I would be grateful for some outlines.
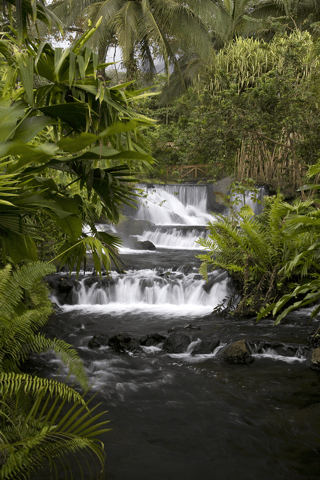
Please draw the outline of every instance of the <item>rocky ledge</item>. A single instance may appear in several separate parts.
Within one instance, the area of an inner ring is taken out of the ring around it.
[[[250,365],[254,360],[254,355],[272,351],[277,355],[289,357],[306,358],[306,365],[312,369],[316,370],[320,370],[320,339],[316,341],[315,333],[308,339],[306,344],[286,344],[278,342],[270,342],[262,340],[251,342],[244,339],[235,341],[228,344],[223,344],[217,336],[209,335],[202,331],[200,326],[190,324],[185,326],[175,327],[169,330],[167,335],[163,335],[158,333],[148,334],[140,338],[135,337],[128,333],[122,332],[112,336],[104,334],[98,334],[91,338],[88,344],[89,348],[94,349],[105,347],[109,347],[119,353],[131,352],[135,353],[143,351],[143,347],[158,346],[162,354],[179,354],[187,352],[191,355],[198,355],[211,354],[215,351],[215,358],[220,361],[233,365]]]

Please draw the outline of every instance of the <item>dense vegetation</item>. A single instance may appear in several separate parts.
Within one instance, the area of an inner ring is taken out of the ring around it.
[[[225,268],[233,278],[241,295],[241,300],[229,308],[233,314],[278,315],[276,324],[291,310],[320,299],[319,229],[320,113],[319,6],[316,0],[213,0],[180,2],[175,0],[129,1],[55,1],[49,8],[40,0],[8,0],[1,5],[0,71],[0,262],[0,381],[1,396],[0,479],[29,478],[37,468],[50,465],[53,469],[57,457],[67,463],[67,454],[76,454],[79,449],[90,450],[102,466],[104,462],[103,447],[96,438],[107,426],[77,391],[65,384],[23,373],[21,367],[30,354],[53,350],[63,361],[86,392],[87,382],[81,361],[72,347],[57,339],[49,339],[40,332],[52,310],[42,277],[54,271],[53,263],[79,269],[86,264],[87,250],[91,251],[96,271],[110,270],[112,260],[120,268],[117,250],[119,239],[96,229],[95,222],[101,215],[112,224],[119,221],[122,203],[134,201],[133,173],[148,178],[164,179],[167,165],[205,164],[210,182],[232,174],[241,185],[267,184],[276,195],[266,200],[264,212],[255,218],[246,204],[240,211],[209,225],[210,238],[199,242],[208,249],[202,256],[204,277],[210,268]],[[104,62],[108,47],[120,47],[123,55],[124,83],[118,85],[108,77],[114,67]],[[50,42],[51,34],[58,36],[62,28],[77,35],[70,48],[54,48]],[[155,59],[161,55],[164,60],[166,75],[157,75]],[[49,35],[47,27],[51,22],[54,28]]]

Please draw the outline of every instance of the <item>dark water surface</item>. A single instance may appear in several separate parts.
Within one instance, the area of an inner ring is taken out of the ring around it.
[[[108,312],[109,309],[71,308],[53,315],[47,328],[47,334],[55,335],[76,346],[85,363],[93,392],[98,392],[95,401],[101,402],[112,429],[101,438],[105,445],[106,465],[102,478],[118,480],[235,480],[320,480],[320,373],[309,370],[302,358],[256,357],[252,365],[229,365],[220,361],[214,355],[166,355],[159,349],[150,347],[138,354],[119,354],[108,348],[90,350],[87,346],[88,340],[97,333],[113,334],[126,331],[137,336],[155,332],[164,333],[171,327],[193,323],[210,334],[216,334],[224,344],[244,338],[251,341],[264,340],[301,344],[306,344],[306,338],[320,322],[316,320],[309,326],[306,312],[293,315],[275,328],[268,319],[256,324],[254,319],[243,320],[201,315],[194,309],[187,313],[170,312],[170,307],[159,313],[156,308]],[[131,268],[152,268],[155,264],[168,268],[188,263],[195,266],[194,252],[176,252],[126,256],[125,260]],[[53,375],[59,364],[46,355],[47,367],[43,373]],[[81,478],[75,467],[74,479]]]

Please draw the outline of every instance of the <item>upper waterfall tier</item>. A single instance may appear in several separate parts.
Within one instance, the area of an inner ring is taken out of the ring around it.
[[[209,221],[213,221],[214,217],[207,212],[207,191],[206,186],[180,185],[159,185],[152,187],[138,186],[146,192],[142,196],[136,217],[138,220],[146,220],[157,225],[206,225]]]

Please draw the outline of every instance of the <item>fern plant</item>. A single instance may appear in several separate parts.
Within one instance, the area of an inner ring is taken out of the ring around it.
[[[314,200],[298,201],[291,205],[278,196],[265,199],[265,208],[262,214],[254,216],[251,208],[246,206],[241,209],[237,217],[233,215],[226,217],[218,214],[216,223],[210,223],[208,228],[210,233],[208,239],[199,239],[198,243],[207,249],[208,253],[198,256],[203,262],[200,268],[202,275],[207,278],[208,268],[221,268],[229,271],[242,298],[235,310],[235,314],[246,315],[255,314],[263,308],[267,308],[270,303],[275,304],[282,295],[290,291],[292,282],[296,281],[320,271],[318,264],[319,254],[317,247],[317,232],[309,228],[303,228],[303,218],[313,219],[316,224],[318,214],[312,206]],[[292,228],[299,225],[300,230],[296,235],[292,235]]]
[[[101,413],[95,414],[96,407],[91,408],[90,403],[85,400],[83,396],[71,387],[55,380],[36,377],[20,372],[20,366],[30,354],[53,350],[61,359],[84,389],[88,390],[88,382],[82,362],[77,353],[70,345],[56,338],[51,340],[38,331],[45,325],[53,308],[48,297],[48,288],[40,281],[44,276],[54,272],[55,268],[49,264],[34,263],[14,270],[10,264],[0,271],[0,451],[0,480],[30,478],[37,469],[44,467],[54,470],[57,459],[68,465],[68,454],[76,455],[80,449],[88,451],[97,461],[99,468],[103,467],[104,461],[103,444],[94,438],[107,430],[105,420],[100,421]]]

